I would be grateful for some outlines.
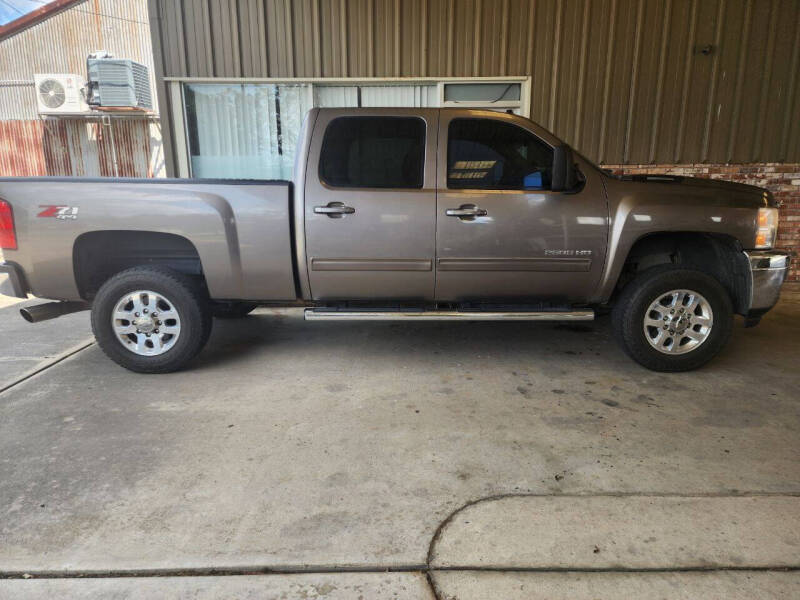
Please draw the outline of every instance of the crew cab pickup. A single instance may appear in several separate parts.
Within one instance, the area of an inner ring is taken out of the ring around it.
[[[592,164],[542,127],[520,116],[480,109],[311,109],[298,140],[294,182],[253,180],[0,178],[0,244],[4,253],[2,293],[24,297],[29,294],[58,301],[21,309],[32,323],[90,307],[93,331],[104,352],[120,365],[138,372],[167,372],[181,368],[204,347],[215,316],[242,317],[258,305],[303,306],[309,320],[587,320],[609,307],[616,336],[627,354],[646,367],[664,372],[698,368],[716,355],[731,336],[734,313],[753,326],[776,302],[790,261],[786,253],[773,251],[779,212],[769,191],[747,185],[671,176],[615,177]]]

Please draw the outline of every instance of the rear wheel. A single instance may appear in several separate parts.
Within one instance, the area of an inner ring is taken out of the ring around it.
[[[647,368],[658,371],[687,371],[700,367],[717,355],[730,338],[733,321],[733,309],[729,295],[719,282],[705,273],[676,265],[665,265],[645,271],[625,287],[614,307],[612,319],[616,337],[627,354]]]
[[[99,290],[92,304],[92,327],[98,343],[107,356],[125,368],[139,373],[164,373],[178,370],[196,356],[206,343],[211,332],[212,320],[210,306],[200,285],[185,275],[160,267],[136,267],[122,272],[109,279]]]

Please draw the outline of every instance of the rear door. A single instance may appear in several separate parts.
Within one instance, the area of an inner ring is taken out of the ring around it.
[[[550,191],[550,179],[555,138],[529,121],[517,116],[485,111],[442,111],[439,123],[439,182],[437,217],[437,282],[436,297],[438,301],[505,300],[520,302],[546,300],[567,303],[585,302],[598,283],[604,260],[607,240],[607,203],[600,177],[593,169],[582,169],[587,179],[585,186],[576,193]]]
[[[387,300],[432,301],[434,296],[435,223],[436,219],[436,141],[438,129],[438,110],[377,109],[360,111],[322,110],[316,120],[306,169],[305,212],[306,256],[311,294],[314,300]]]

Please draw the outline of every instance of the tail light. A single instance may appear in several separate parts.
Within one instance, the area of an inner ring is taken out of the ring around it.
[[[0,198],[0,248],[10,250],[17,250],[17,245],[12,208],[10,204]]]

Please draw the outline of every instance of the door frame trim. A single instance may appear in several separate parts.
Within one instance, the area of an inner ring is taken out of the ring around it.
[[[535,257],[533,258],[437,258],[437,269],[441,271],[525,271],[548,272],[586,272],[590,271],[592,260],[588,258],[545,258]]]
[[[433,261],[429,259],[415,259],[411,258],[391,259],[349,258],[319,258],[314,257],[310,259],[312,271],[431,271]]]

